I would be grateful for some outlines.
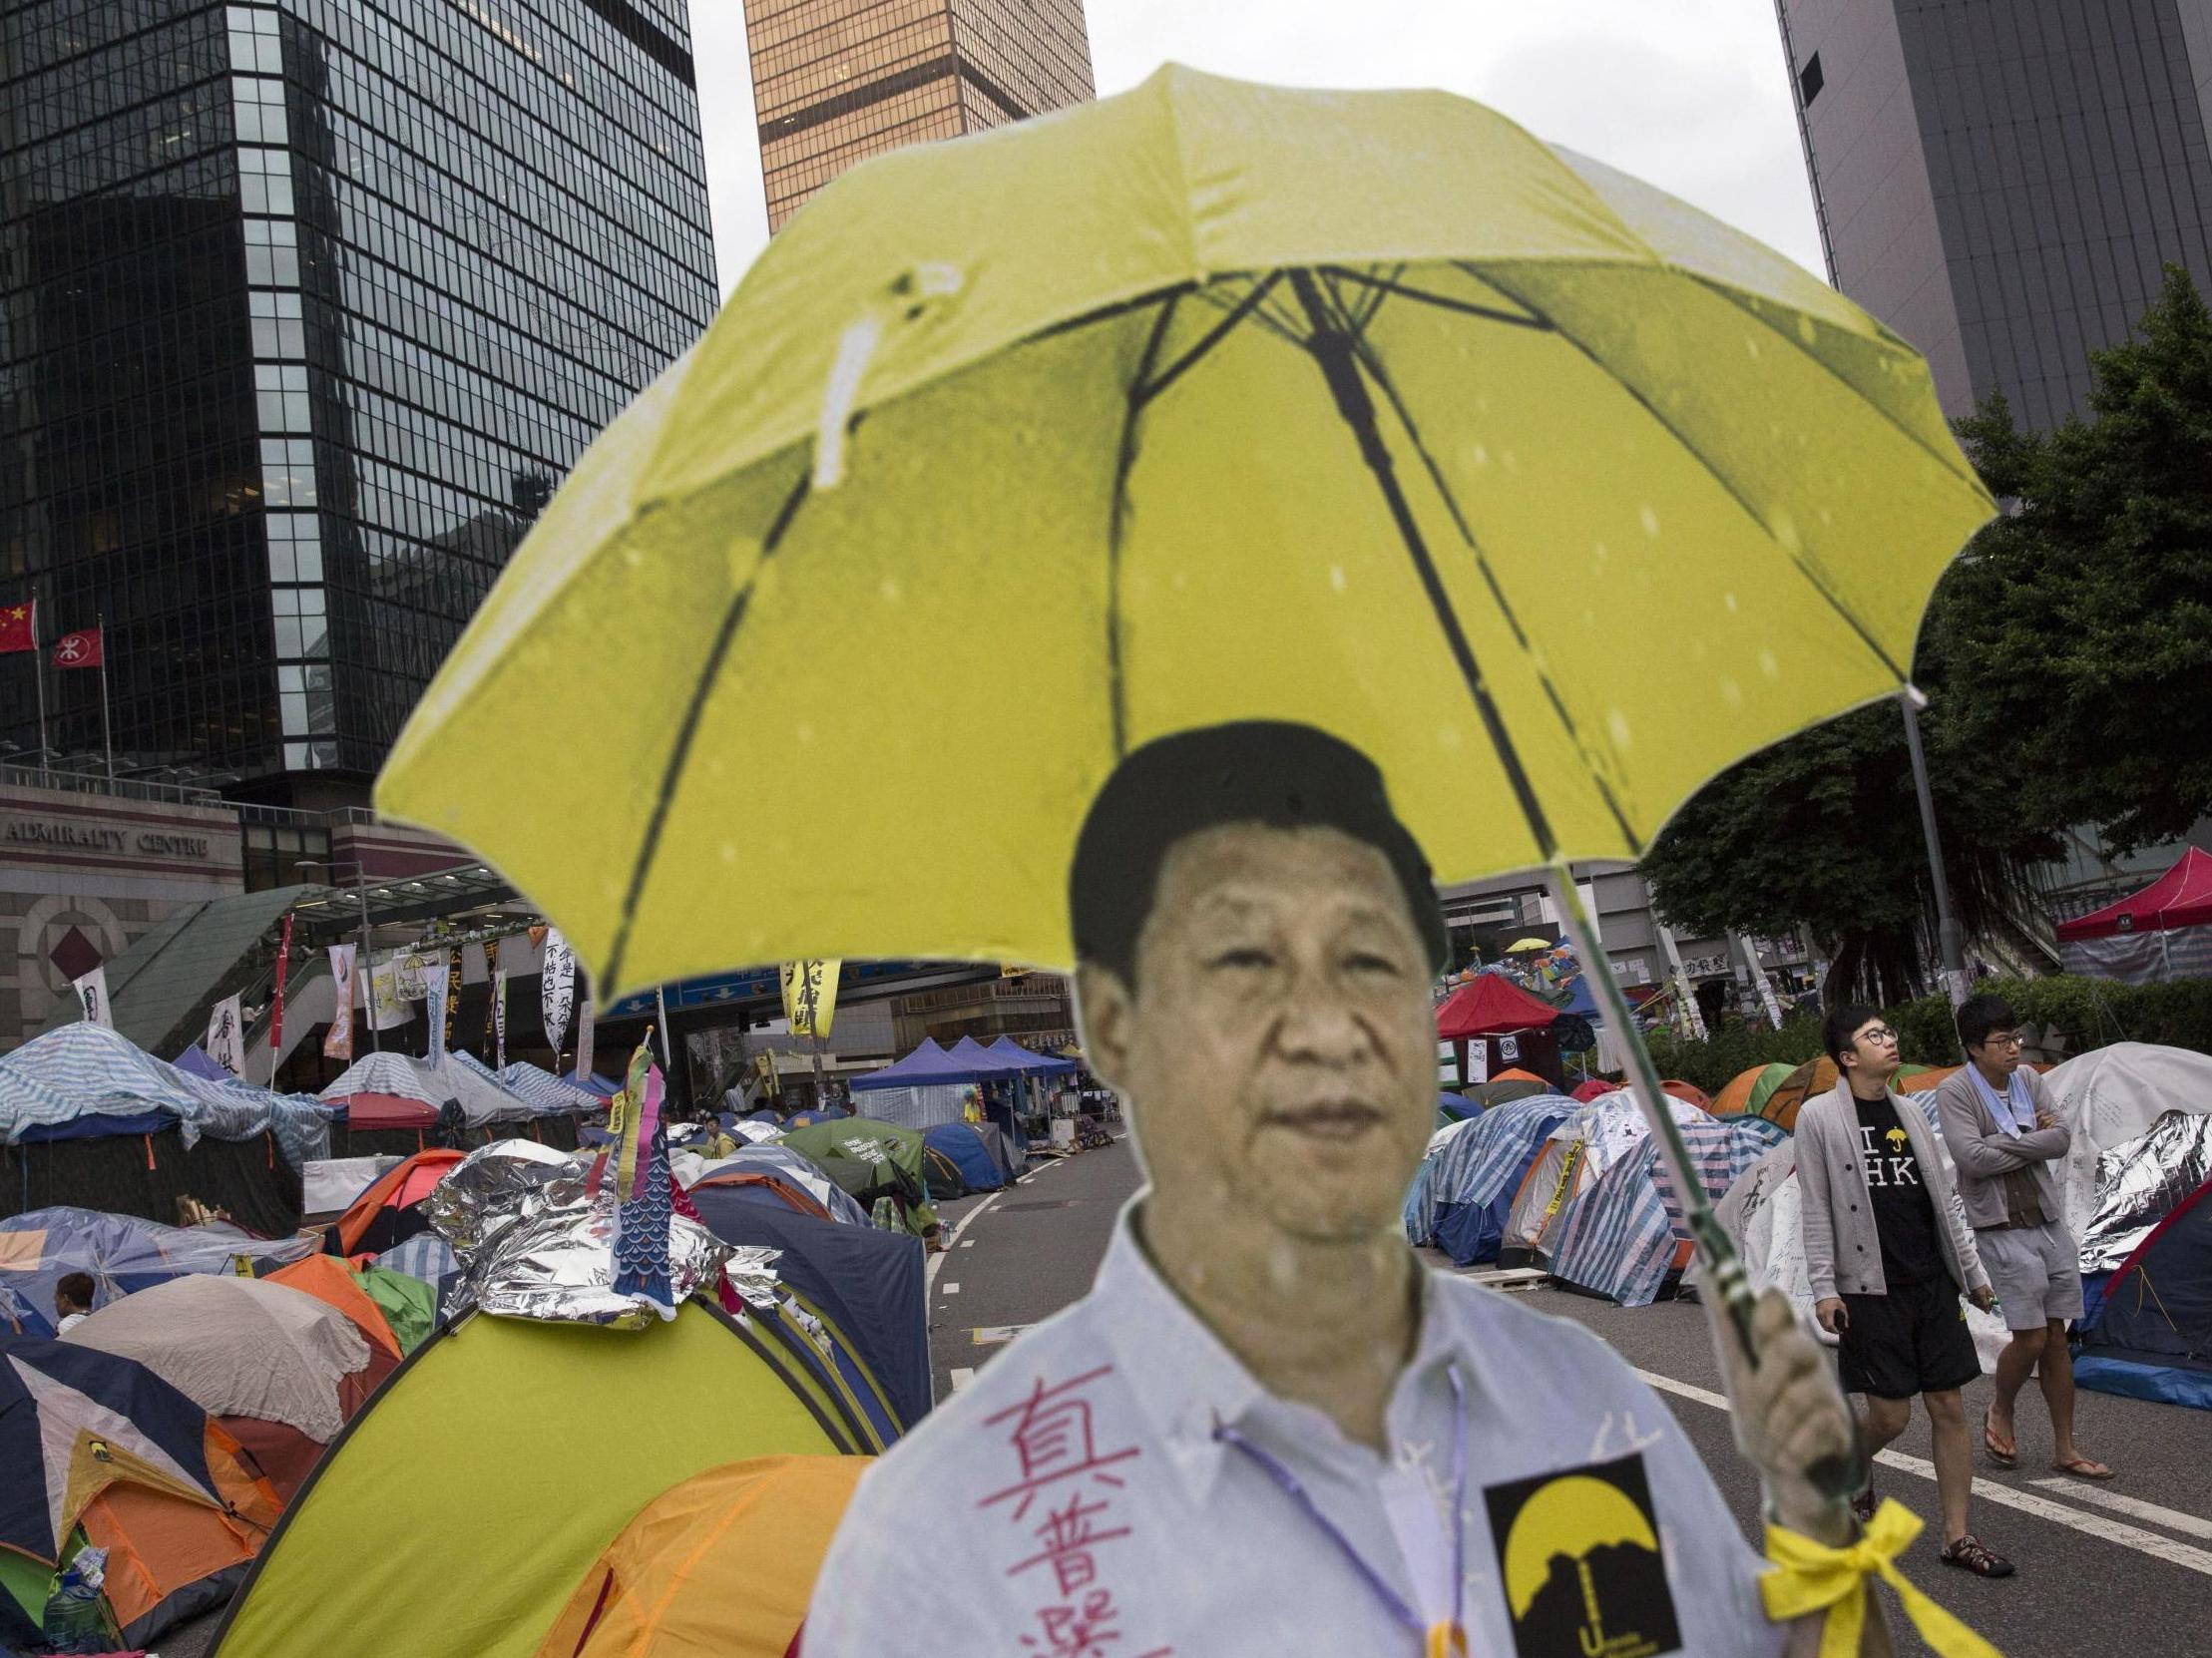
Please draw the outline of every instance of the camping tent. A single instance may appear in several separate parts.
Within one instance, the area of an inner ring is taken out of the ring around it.
[[[1839,1073],[1832,1058],[1824,1055],[1798,1065],[1768,1090],[1764,1098],[1755,1106],[1756,1113],[1793,1130],[1798,1110],[1808,1096],[1833,1090],[1839,1079]]]
[[[1791,1075],[1795,1067],[1785,1062],[1775,1061],[1748,1067],[1732,1078],[1714,1098],[1711,1109],[1715,1115],[1764,1114],[1763,1107],[1774,1089]]]
[[[57,1028],[0,1059],[0,1215],[70,1204],[174,1222],[181,1196],[226,1210],[243,1226],[270,1237],[291,1232],[300,1222],[300,1164],[329,1154],[329,1112],[320,1102],[194,1075],[154,1057],[103,1026],[82,1023]]]
[[[221,1603],[234,1588],[279,1512],[276,1494],[248,1467],[232,1439],[185,1396],[141,1365],[75,1344],[0,1338],[0,1465],[9,1475],[0,1481],[0,1644],[33,1643],[56,1566],[80,1528],[89,1543],[109,1550],[105,1596],[127,1646],[144,1646],[176,1622]]]
[[[2110,1278],[2073,1370],[2077,1383],[2097,1391],[2212,1410],[2212,1179],[2199,1184],[2146,1238]]]
[[[1611,1166],[1641,1146],[1649,1132],[1634,1097],[1622,1090],[1576,1106],[1547,1134],[1511,1201],[1502,1231],[1498,1259],[1503,1267],[1548,1263],[1559,1235],[1557,1229],[1573,1202]],[[1713,1120],[1702,1109],[1669,1095],[1666,1102],[1676,1121],[1683,1124]]]
[[[530,1658],[587,1570],[646,1504],[688,1477],[733,1460],[784,1453],[841,1454],[856,1450],[817,1391],[766,1336],[692,1300],[671,1321],[629,1332],[477,1315],[435,1335],[408,1360],[331,1448],[264,1547],[216,1642],[219,1658],[381,1658],[387,1654],[469,1653],[472,1658]]]
[[[680,1185],[691,1188],[701,1183],[760,1186],[797,1211],[838,1222],[862,1226],[869,1224],[868,1212],[810,1159],[781,1144],[738,1145],[728,1156],[704,1160],[693,1154],[678,1154],[671,1158],[671,1169]]]
[[[964,1190],[971,1193],[997,1190],[1006,1185],[1010,1176],[975,1126],[962,1122],[935,1125],[924,1132],[927,1148],[940,1154],[951,1164]],[[930,1185],[934,1196],[937,1192],[934,1174]]]
[[[226,1274],[265,1270],[313,1253],[314,1241],[296,1236],[261,1241],[221,1223],[181,1229],[136,1217],[70,1207],[54,1207],[0,1220],[0,1328],[32,1336],[51,1337],[55,1290],[62,1276],[79,1271],[94,1277],[96,1309],[117,1298],[189,1273]]]
[[[921,1236],[937,1224],[929,1208],[923,1135],[919,1130],[865,1117],[807,1124],[786,1133],[780,1143],[817,1164],[866,1208],[881,1197],[892,1197],[902,1208],[908,1223]]]
[[[695,1658],[708,1653],[734,1658],[785,1658],[799,1650],[799,1634],[823,1559],[868,1457],[777,1456],[729,1464],[691,1476],[647,1505],[586,1573],[538,1649],[537,1658]]]
[[[2164,1113],[2147,1133],[2108,1150],[2097,1161],[2095,1210],[2079,1235],[2079,1268],[2085,1276],[2110,1271],[2124,1263],[2156,1227],[2212,1175],[2212,1114],[2174,1109]]]
[[[1573,1101],[1556,1094],[1516,1100],[1490,1108],[1468,1122],[1445,1129],[1433,1138],[1423,1166],[1429,1175],[1426,1196],[1433,1208],[1424,1218],[1409,1201],[1408,1230],[1415,1243],[1434,1243],[1462,1266],[1497,1256],[1511,1203],[1550,1132],[1573,1112]]]
[[[2056,932],[2065,971],[2137,984],[2212,976],[2212,855],[2192,845],[2161,877],[2143,890],[2088,915],[2058,925]]]
[[[2083,1052],[2044,1073],[2044,1084],[2072,1133],[2070,1147],[2057,1166],[2064,1223],[2077,1239],[2082,1237],[2097,1207],[2097,1161],[2105,1153],[2149,1131],[2164,1112],[2212,1113],[2212,1055],[2157,1044],[2121,1042]]]
[[[913,1426],[931,1408],[932,1394],[922,1247],[912,1236],[871,1227],[841,1226],[751,1199],[744,1188],[694,1187],[690,1196],[702,1222],[724,1242],[780,1249],[776,1270],[781,1281],[838,1330],[870,1377],[895,1418],[887,1439]],[[864,1398],[869,1390],[850,1379],[855,1393]]]
[[[429,1220],[419,1207],[447,1172],[462,1160],[464,1153],[450,1148],[431,1148],[408,1157],[372,1183],[335,1223],[339,1253],[349,1256],[376,1255],[418,1233],[429,1230]]]
[[[1678,1275],[1691,1259],[1692,1245],[1654,1141],[1646,1137],[1640,1145],[1605,1169],[1571,1205],[1559,1225],[1549,1270],[1564,1285],[1629,1306],[1644,1306],[1671,1293],[1670,1276]],[[1708,1198],[1718,1200],[1761,1153],[1788,1137],[1780,1127],[1760,1117],[1738,1117],[1725,1122],[1706,1115],[1701,1121],[1682,1119],[1681,1127],[1694,1170]]]

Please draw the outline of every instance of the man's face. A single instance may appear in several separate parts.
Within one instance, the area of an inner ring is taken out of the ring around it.
[[[1969,1054],[1987,1073],[2009,1078],[2020,1063],[2022,1040],[2017,1029],[2002,1028],[1990,1032],[1982,1042],[1970,1045]]]
[[[1162,866],[1151,912],[1137,943],[1135,996],[1096,966],[1083,969],[1081,992],[1090,1051],[1132,1105],[1155,1204],[1224,1228],[1260,1226],[1301,1239],[1345,1241],[1397,1227],[1403,1194],[1433,1129],[1436,1044],[1426,955],[1401,887],[1380,850],[1331,828],[1284,830],[1239,823],[1210,829],[1176,844]]]
[[[1900,1067],[1898,1035],[1880,1018],[1866,1022],[1853,1035],[1851,1051],[1845,1057],[1848,1063],[1861,1077],[1873,1082],[1887,1083]]]

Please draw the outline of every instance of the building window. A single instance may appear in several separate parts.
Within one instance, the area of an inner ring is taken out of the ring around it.
[[[1817,51],[1808,61],[1800,73],[1801,104],[1808,108],[1824,87],[1824,76],[1819,55]]]

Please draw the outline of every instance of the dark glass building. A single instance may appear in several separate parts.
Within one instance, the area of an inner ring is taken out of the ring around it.
[[[201,6],[185,0],[0,0],[0,605],[36,595],[44,638],[104,621],[118,770],[230,780],[229,793],[314,806],[358,800],[420,692],[548,496],[590,439],[710,320],[717,299],[684,0],[303,0]],[[61,764],[92,770],[102,745],[99,674],[46,668],[50,744]],[[0,655],[0,734],[18,759],[39,745],[30,656]]]
[[[2212,292],[2212,0],[1776,0],[1833,283],[1929,355],[1944,408],[1956,418],[1991,392],[2003,391],[2021,424],[2043,430],[2086,407],[2089,351],[2121,340],[2158,293],[2163,262],[2182,263]]]
[[[1082,0],[744,0],[770,231],[776,230],[819,188],[859,159],[908,144],[978,131],[1092,99],[1095,89]]]

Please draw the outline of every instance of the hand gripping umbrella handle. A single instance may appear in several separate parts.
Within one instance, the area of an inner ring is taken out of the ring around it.
[[[1604,953],[1594,924],[1563,860],[1555,857],[1547,868],[1548,881],[1575,945],[1583,974],[1606,1018],[1621,1033],[1632,1091],[1665,1160],[1687,1230],[1704,1265],[1708,1304],[1715,1317],[1726,1317],[1743,1352],[1755,1359],[1758,1349],[1754,1334],[1755,1294],[1740,1255],[1718,1219],[1693,1166],[1688,1147],[1668,1105],[1655,1067]],[[1846,1501],[1865,1484],[1867,1470],[1863,1450],[1850,1454],[1827,1457],[1807,1468],[1808,1478],[1838,1504]]]

